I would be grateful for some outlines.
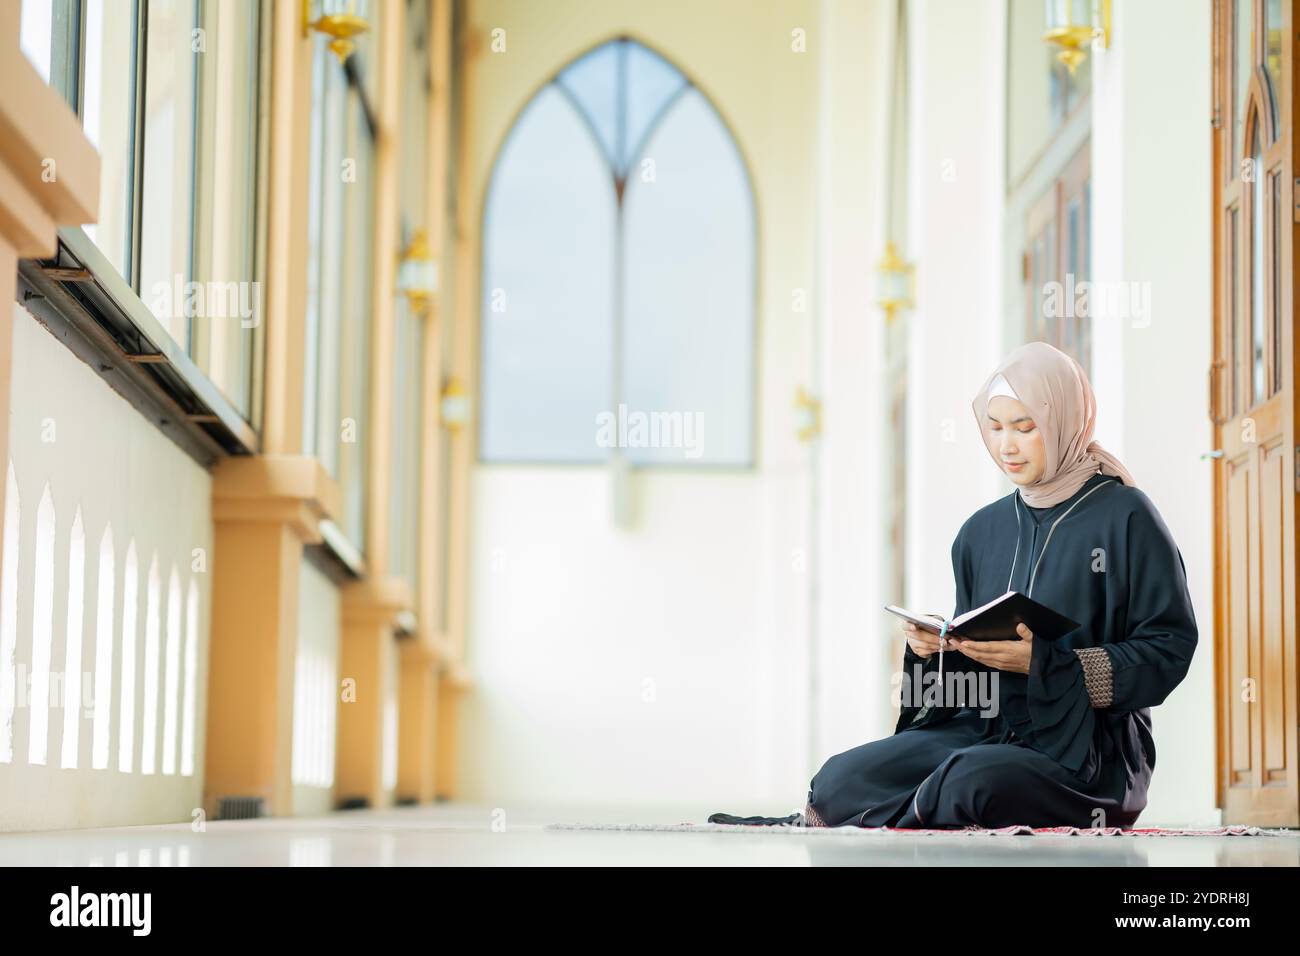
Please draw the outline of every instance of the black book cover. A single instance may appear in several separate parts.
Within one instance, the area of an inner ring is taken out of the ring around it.
[[[980,607],[954,618],[948,632],[951,636],[974,640],[1018,640],[1016,625],[1026,623],[1036,639],[1055,640],[1078,628],[1078,623],[1019,592],[1011,591]],[[929,632],[939,634],[940,627],[933,618],[913,614],[891,605],[885,609],[899,616],[912,621]]]

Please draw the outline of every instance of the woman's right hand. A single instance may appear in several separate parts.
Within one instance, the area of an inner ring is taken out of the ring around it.
[[[909,646],[915,654],[923,659],[927,659],[940,649],[940,640],[939,636],[916,626],[908,620],[902,623],[903,632]],[[954,649],[946,636],[943,640],[944,650]]]

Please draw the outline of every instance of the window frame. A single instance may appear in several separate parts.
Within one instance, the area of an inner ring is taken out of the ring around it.
[[[318,285],[313,292],[310,279],[313,262],[308,263],[309,280],[304,311],[304,356],[302,438],[304,454],[315,456],[339,483],[344,495],[343,514],[322,529],[329,549],[354,577],[364,573],[369,542],[370,452],[368,433],[373,407],[372,361],[374,342],[374,283],[378,278],[372,263],[377,203],[375,175],[380,133],[378,114],[366,85],[365,70],[375,68],[375,53],[358,49],[340,67],[323,37],[313,37],[312,69],[316,70],[318,57],[326,70],[343,70],[342,101],[330,104],[316,98],[313,80],[313,125],[318,110],[338,109],[341,127],[337,132],[346,158],[354,107],[359,113],[359,127],[368,138],[368,158],[363,164],[356,155],[358,178],[353,184],[371,190],[365,205],[369,220],[360,239],[346,237],[350,203],[358,201],[344,194],[339,199],[340,234],[336,237],[338,260],[345,263],[349,243],[358,241],[370,282],[362,299],[366,353],[362,364],[364,380],[360,393],[363,418],[357,421],[357,457],[360,504],[359,528],[348,529],[350,483],[344,481],[342,446],[337,427],[331,429],[336,447],[332,469],[323,454],[320,394],[324,385],[322,363],[326,348],[340,353],[331,390],[342,393],[346,313],[353,291],[346,286],[341,268],[336,289],[338,315],[335,341],[327,342],[321,337],[321,306],[325,293],[319,277],[325,275],[324,242],[314,248],[309,237],[308,256],[314,259]],[[321,143],[309,142],[310,163],[315,164],[314,147],[326,152],[326,136],[322,132]],[[322,193],[309,196],[312,203],[323,202]],[[321,112],[320,123],[330,122],[327,114]],[[310,219],[306,226],[310,238],[312,227]],[[371,36],[378,32],[372,23]]]
[[[1075,286],[1091,279],[1091,182],[1090,141],[1085,141],[1043,194],[1030,208],[1025,217],[1024,277],[1025,281],[1025,341],[1045,341],[1075,358],[1087,374],[1091,375],[1091,316],[1068,316],[1059,318],[1042,315],[1043,283],[1053,281],[1066,285],[1068,275],[1073,274]],[[1042,273],[1035,268],[1036,248],[1041,236],[1049,242],[1048,260]],[[1077,236],[1072,236],[1068,214],[1071,203],[1078,201],[1080,213]],[[1069,261],[1070,241],[1081,239],[1078,248],[1082,265],[1075,273]]]
[[[267,273],[269,210],[270,99],[272,10],[274,1],[259,0],[256,19],[257,47],[251,58],[256,70],[252,98],[256,104],[256,117],[253,125],[249,174],[252,179],[253,206],[250,219],[251,232],[247,235],[242,257],[247,266],[249,281],[257,283],[255,289],[262,289]],[[201,155],[206,137],[213,134],[205,127],[207,86],[212,76],[199,69],[195,84],[195,205],[191,265],[192,278],[200,271],[200,261],[209,250],[208,230],[197,228],[204,219],[203,192],[206,186]],[[251,339],[246,381],[248,413],[245,418],[251,423],[262,423],[265,394],[266,322],[260,320],[250,332]],[[202,335],[195,341],[194,320],[191,316],[189,334],[191,355],[211,349],[212,339]],[[220,0],[200,0],[197,20],[201,26],[208,20],[206,8]],[[259,315],[265,318],[265,296],[262,292],[256,306]]]
[[[389,568],[412,584],[418,594],[422,568],[419,535],[424,505],[424,457],[422,444],[433,409],[424,408],[427,339],[438,332],[431,301],[423,315],[414,312],[405,295],[397,291],[393,310],[392,455],[388,478]],[[427,168],[433,145],[428,114],[433,96],[433,57],[429,3],[407,0],[406,39],[402,48],[401,142],[397,157],[399,210],[397,219],[399,256],[408,246],[427,214],[429,185],[418,171]],[[417,437],[414,444],[405,440],[411,433]],[[404,354],[403,343],[411,354]]]
[[[146,120],[142,106],[145,89],[148,0],[127,0],[133,24],[130,73],[128,233],[123,271],[116,268],[82,226],[61,226],[53,258],[20,262],[19,300],[54,328],[62,329],[65,343],[205,468],[224,455],[257,453],[260,449],[265,360],[264,321],[251,330],[247,417],[195,360],[192,333],[183,347],[149,309],[140,290],[143,155]],[[260,283],[265,275],[269,106],[270,4],[259,0],[257,48],[253,234],[248,237],[253,274],[245,281]],[[68,24],[63,31],[52,30],[50,86],[63,97],[80,122],[84,122],[88,0],[53,0],[52,24],[61,12]],[[186,281],[194,281],[195,238],[201,227],[196,196],[188,207],[190,243]],[[198,102],[202,71],[195,65],[193,108],[186,114],[192,143],[198,141],[202,119]],[[203,7],[214,0],[189,0],[196,28],[203,23]],[[192,197],[197,190],[197,160],[188,171]],[[185,318],[191,334],[194,320]]]
[[[1090,375],[1093,340],[1090,318],[1047,319],[1053,325],[1048,336],[1035,318],[1041,313],[1042,291],[1034,266],[1035,246],[1041,235],[1050,234],[1050,261],[1041,272],[1047,281],[1065,281],[1069,239],[1066,212],[1071,198],[1080,198],[1081,230],[1087,241],[1079,253],[1091,273],[1093,258],[1091,249],[1093,205],[1090,184],[1090,160],[1092,136],[1092,85],[1090,72],[1088,87],[1063,103],[1065,111],[1053,113],[1050,131],[1020,169],[1012,169],[1010,122],[1002,132],[1005,193],[1003,209],[1004,216],[1003,289],[1007,302],[1021,304],[1006,311],[1002,326],[1004,345],[1011,348],[1030,340],[1042,339],[1068,351],[1077,344],[1080,354],[1070,353]],[[1003,105],[1010,110],[1015,55],[1011,44],[1018,39],[1013,28],[1013,0],[1004,3],[1006,48],[1003,59]],[[1051,53],[1035,35],[1031,40],[1046,57]],[[1049,59],[1052,76],[1065,68]],[[1071,335],[1062,336],[1068,322]]]
[[[1073,85],[1066,67],[1054,59],[1050,60],[1049,87],[1049,130],[1047,136],[1039,143],[1020,169],[1013,169],[1011,117],[1015,116],[1011,101],[1011,47],[1015,39],[1011,7],[1015,0],[1005,0],[1005,35],[1006,55],[1004,59],[1003,94],[1004,115],[1009,118],[1003,131],[1003,181],[1008,199],[1019,192],[1041,175],[1042,168],[1054,164],[1054,158],[1063,147],[1073,157],[1082,128],[1083,139],[1089,138],[1091,127],[1091,110],[1093,86],[1090,61],[1087,90],[1071,92]],[[1059,109],[1050,95],[1050,83],[1054,80],[1064,83],[1064,90]],[[1043,46],[1042,53],[1051,56],[1051,50]]]

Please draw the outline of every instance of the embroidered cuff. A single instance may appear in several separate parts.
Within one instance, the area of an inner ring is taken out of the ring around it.
[[[804,817],[806,826],[826,827],[827,825],[813,808],[810,802],[805,806]]]
[[[1073,648],[1083,667],[1086,689],[1093,709],[1110,707],[1113,702],[1113,685],[1111,659],[1103,647]]]

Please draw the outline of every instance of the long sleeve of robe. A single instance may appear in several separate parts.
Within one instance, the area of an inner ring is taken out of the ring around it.
[[[1035,641],[1026,688],[1026,706],[1033,742],[1068,769],[1077,770],[1087,762],[1099,721],[1107,722],[1110,737],[1133,714],[1162,703],[1188,672],[1198,636],[1186,580],[1185,565],[1162,519],[1142,491],[1124,488],[1124,501],[1107,509],[1107,522],[1094,533],[1095,539],[1120,548],[1116,553],[1102,545],[1088,573],[1107,576],[1106,601],[1089,623],[1061,641]],[[1149,716],[1140,717],[1149,729]],[[1154,766],[1154,747],[1149,748]]]

